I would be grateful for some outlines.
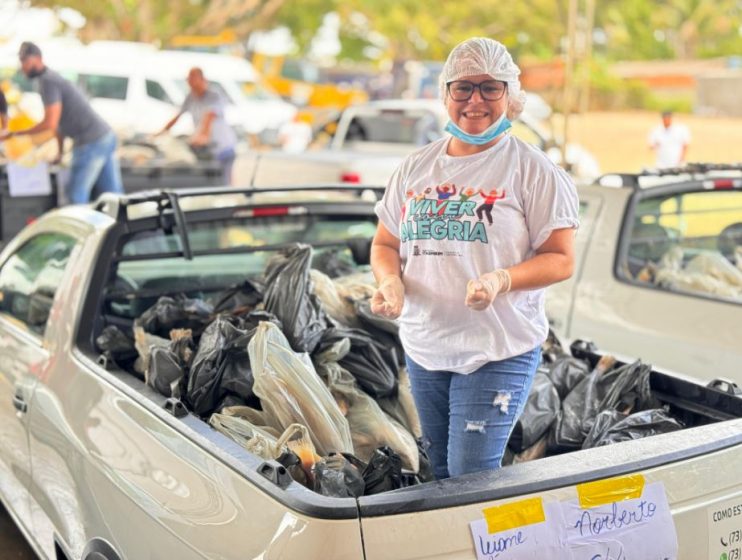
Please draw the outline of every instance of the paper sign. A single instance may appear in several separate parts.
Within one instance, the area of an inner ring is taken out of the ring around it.
[[[550,520],[561,515],[558,504],[543,504],[540,498],[534,498],[497,506],[483,510],[484,518],[470,523],[470,527],[478,560],[540,560],[544,558],[558,558],[561,545],[558,532],[550,527]]]
[[[577,489],[581,500],[560,503],[562,516],[560,522],[554,517],[552,524],[563,523],[562,527],[556,530],[561,532],[565,541],[565,547],[571,554],[562,557],[580,560],[676,560],[678,552],[677,536],[662,482],[643,485],[639,497],[631,498],[637,495],[637,479],[627,478],[604,482],[593,498],[585,500],[585,496],[590,494],[590,488]],[[595,498],[601,495],[618,497],[618,501],[608,501]],[[581,503],[597,504],[590,507],[582,507]]]
[[[8,162],[7,169],[10,195],[13,197],[36,196],[50,195],[52,191],[48,167],[45,162],[40,162],[32,166],[27,166],[15,163]]]
[[[718,503],[708,508],[708,527],[709,543],[708,547],[709,553],[708,558],[723,560],[742,560],[742,497]]]

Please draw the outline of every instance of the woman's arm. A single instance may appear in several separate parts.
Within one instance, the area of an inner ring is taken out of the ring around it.
[[[565,280],[572,276],[574,265],[574,242],[575,230],[571,228],[555,229],[547,239],[536,251],[536,255],[521,263],[507,269],[511,279],[511,290],[524,290],[540,288]]]
[[[372,243],[370,260],[375,279],[380,283],[384,277],[391,275],[397,276],[401,276],[401,262],[399,253],[400,245],[400,240],[396,237],[379,221],[375,236]]]

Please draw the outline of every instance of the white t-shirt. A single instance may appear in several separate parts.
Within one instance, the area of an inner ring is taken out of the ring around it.
[[[212,112],[216,115],[211,124],[209,141],[215,157],[227,150],[234,149],[237,142],[237,138],[234,132],[225,119],[225,99],[215,90],[208,88],[200,98],[191,92],[187,95],[181,107],[182,112],[188,111],[192,115],[197,131],[207,114]]]
[[[667,128],[661,124],[652,130],[649,136],[649,143],[656,151],[656,165],[658,168],[677,167],[681,163],[681,159],[684,146],[690,143],[690,133],[686,126],[678,124],[672,124]]]
[[[464,304],[467,282],[495,269],[510,267],[530,258],[555,229],[578,227],[578,197],[571,179],[539,150],[509,134],[493,146],[472,156],[453,157],[446,154],[449,137],[433,142],[407,157],[391,178],[383,198],[376,206],[376,214],[389,231],[399,237],[405,300],[400,320],[400,335],[405,350],[412,359],[426,369],[470,373],[487,363],[519,355],[540,345],[548,334],[548,325],[544,309],[544,289],[511,292],[497,296],[493,305],[483,311],[472,310]]]

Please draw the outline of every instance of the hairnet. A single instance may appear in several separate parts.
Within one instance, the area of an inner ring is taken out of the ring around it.
[[[507,82],[508,88],[508,100],[507,117],[511,120],[516,119],[523,110],[525,102],[525,94],[521,91],[519,78],[520,70],[503,44],[489,38],[475,37],[458,44],[450,53],[439,78],[439,88],[441,96],[445,100],[446,92],[446,84],[452,81],[480,74],[486,74],[497,80]]]

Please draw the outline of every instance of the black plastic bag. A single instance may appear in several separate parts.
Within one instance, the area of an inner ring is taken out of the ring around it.
[[[151,351],[146,376],[146,383],[164,396],[179,398],[181,397],[180,384],[186,375],[176,354],[168,348],[157,347],[153,347]]]
[[[264,310],[258,310],[239,317],[237,324],[242,330],[251,331],[257,328],[260,322],[268,322],[273,323],[282,331],[283,327],[279,319],[271,313]]]
[[[315,490],[324,496],[339,497],[359,497],[364,495],[365,487],[364,478],[358,466],[363,464],[359,461],[350,461],[348,454],[340,454],[332,453],[315,464],[313,470],[315,477]]]
[[[239,285],[219,294],[219,297],[214,305],[214,313],[220,313],[225,312],[233,314],[240,314],[251,311],[263,300],[263,295],[264,287],[254,280],[248,279]]]
[[[561,342],[551,328],[549,329],[547,338],[541,346],[542,354],[542,360],[544,364],[549,364],[553,363],[558,359],[564,356],[569,356],[564,350]]]
[[[623,411],[637,412],[643,410],[657,408],[662,404],[652,395],[650,384],[651,366],[638,361],[621,368],[622,372],[616,381],[610,388],[600,405],[600,410],[615,409]]]
[[[194,413],[205,416],[217,410],[228,394],[241,398],[245,405],[254,395],[252,389],[254,380],[247,352],[247,344],[254,333],[237,328],[227,316],[219,316],[206,329],[200,339],[198,350],[191,365],[187,387],[187,399]],[[231,404],[236,404],[232,399]]]
[[[596,433],[590,437],[590,447],[598,447],[611,444],[638,439],[654,435],[671,432],[683,429],[683,425],[662,409],[649,409],[632,414],[606,427],[602,433],[597,433],[598,422],[596,421],[594,427]],[[586,439],[586,448],[589,441]]]
[[[311,353],[317,347],[327,326],[327,319],[319,301],[313,293],[309,273],[312,248],[306,245],[296,245],[282,252],[271,259],[266,270],[265,277],[266,290],[264,299],[265,309],[275,315],[280,320],[285,335],[294,351]]]
[[[427,452],[430,446],[429,440],[422,438],[417,438],[416,441],[419,453],[419,469],[417,474],[417,478],[421,484],[422,483],[433,481],[435,478],[432,463]]]
[[[569,393],[563,401],[561,411],[550,433],[549,444],[549,451],[558,452],[580,448],[594,421],[595,417],[599,411],[600,404],[611,386],[621,374],[621,370],[608,371],[613,363],[610,357],[605,358]]]
[[[124,369],[131,369],[131,367],[138,356],[134,341],[127,336],[117,326],[107,326],[95,340],[98,350],[120,367]]]
[[[583,449],[587,449],[595,446],[595,442],[611,427],[628,416],[628,415],[617,410],[610,409],[601,411],[596,417],[592,427],[585,439],[582,446]]]
[[[389,348],[361,329],[341,328],[331,328],[325,332],[318,352],[322,352],[344,338],[349,339],[351,346],[350,351],[338,361],[339,365],[345,369],[353,376],[364,391],[376,399],[395,395],[397,391],[397,356],[393,348]]]
[[[514,452],[519,453],[533,446],[550,428],[557,417],[561,406],[561,400],[553,383],[549,376],[541,371],[536,373],[524,410],[514,427],[508,444]]]
[[[577,359],[568,355],[562,355],[555,358],[553,362],[549,363],[543,363],[539,368],[540,371],[544,371],[552,381],[560,399],[565,399],[568,394],[590,373],[590,366],[585,362]]]
[[[365,483],[365,495],[371,495],[401,488],[402,484],[401,459],[393,450],[388,447],[381,447],[374,452],[366,467],[363,472],[363,479]]]
[[[171,329],[190,329],[196,337],[203,331],[205,327],[213,319],[213,307],[202,300],[192,299],[181,295],[174,297],[164,296],[159,298],[157,302],[137,319],[136,323],[142,327],[146,332],[168,339]]]
[[[343,255],[338,249],[323,251],[315,256],[312,260],[312,268],[318,270],[331,278],[335,278],[348,275],[357,271],[357,267],[353,264],[351,255]]]
[[[396,354],[397,360],[397,364],[401,366],[405,365],[404,352],[399,335],[399,326],[397,322],[375,314],[371,312],[369,301],[356,301],[355,305],[357,316],[361,324],[363,329],[387,348],[393,348]]]

